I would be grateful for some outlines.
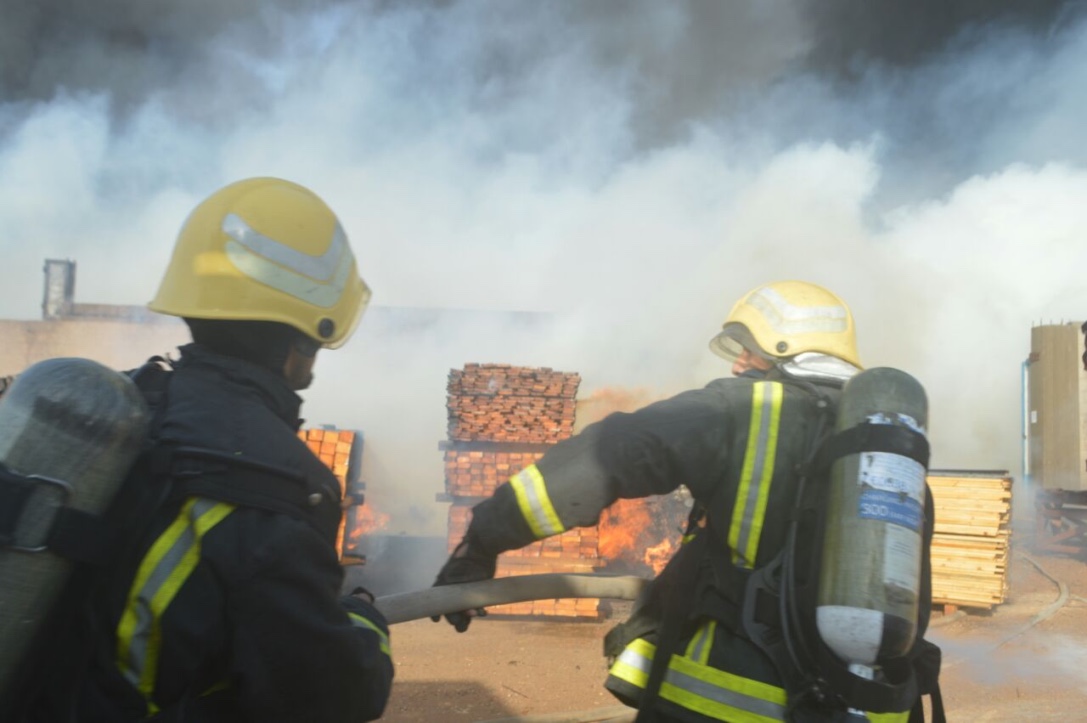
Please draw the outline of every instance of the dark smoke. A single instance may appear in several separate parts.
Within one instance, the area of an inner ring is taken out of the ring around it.
[[[850,0],[807,0],[795,3],[724,3],[713,0],[685,0],[664,4],[649,0],[605,0],[539,4],[494,2],[485,3],[489,24],[479,27],[481,49],[469,70],[493,84],[478,100],[483,104],[517,92],[525,71],[539,58],[560,51],[584,52],[600,69],[626,79],[635,105],[634,126],[639,148],[673,142],[697,122],[709,122],[736,111],[753,92],[796,74],[813,73],[847,83],[863,83],[874,68],[907,69],[921,65],[953,45],[966,43],[1001,27],[1042,36],[1057,31],[1082,9],[1082,3],[1056,0],[928,0],[867,3]],[[269,59],[290,49],[301,32],[299,19],[315,11],[342,10],[344,19],[420,13],[427,32],[439,33],[463,13],[457,3],[436,0],[405,2],[345,2],[341,0],[195,0],[165,5],[134,0],[106,0],[90,3],[68,0],[2,0],[0,14],[0,96],[8,103],[30,103],[83,92],[106,94],[117,119],[153,98],[169,95],[177,111],[208,123],[225,122],[224,115],[268,101],[275,92],[254,68],[253,59]],[[200,100],[214,96],[229,98],[229,104],[206,105]],[[418,36],[419,52],[426,56],[425,35]]]

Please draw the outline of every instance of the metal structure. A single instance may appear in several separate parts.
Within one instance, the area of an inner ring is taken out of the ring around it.
[[[1084,339],[1081,322],[1033,326],[1031,333],[1031,353],[1024,365],[1024,474],[1034,494],[1036,516],[1035,547],[1041,551],[1079,554],[1087,552],[1087,373],[1083,365]]]

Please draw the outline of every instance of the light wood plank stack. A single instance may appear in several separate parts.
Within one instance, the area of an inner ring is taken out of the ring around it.
[[[1012,479],[1005,471],[938,471],[930,471],[928,479],[935,503],[934,537],[931,551],[933,602],[965,607],[988,608],[1004,602],[1007,590],[1006,576],[1009,558]]]

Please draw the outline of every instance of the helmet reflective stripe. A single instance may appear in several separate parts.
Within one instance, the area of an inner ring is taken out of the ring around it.
[[[783,398],[783,385],[776,382],[759,382],[754,384],[748,438],[737,496],[734,505],[728,537],[733,563],[741,567],[751,569],[755,564],[773,474]]]
[[[566,529],[561,522],[550,500],[543,477],[535,464],[528,466],[510,479],[510,484],[515,494],[521,513],[537,540],[562,533]]]
[[[233,511],[236,506],[201,498],[191,498],[185,503],[176,519],[154,543],[140,564],[117,629],[117,665],[123,676],[143,694],[152,713],[158,711],[152,699],[161,644],[160,619],[200,560],[200,547],[203,536]]]
[[[785,720],[786,696],[782,688],[716,669],[677,655],[673,655],[659,693],[661,698],[715,719],[749,723],[760,723]],[[641,689],[645,689],[656,647],[641,638],[629,644],[612,666],[609,674]]]
[[[337,222],[328,250],[320,256],[310,256],[255,231],[236,214],[229,214],[223,219],[222,230],[232,238],[225,243],[225,252],[228,259],[246,276],[308,303],[325,308],[334,306],[342,296],[354,260],[342,230]]]
[[[750,296],[748,303],[762,314],[772,329],[783,335],[823,332],[829,333],[844,332],[848,330],[848,311],[840,305],[828,306],[812,306],[802,307],[789,303],[781,294],[771,287],[763,287]]]
[[[364,617],[355,613],[348,613],[350,620],[355,627],[363,628],[373,631],[378,637],[380,650],[386,655],[391,657],[391,650],[388,635],[379,627],[376,624]]]

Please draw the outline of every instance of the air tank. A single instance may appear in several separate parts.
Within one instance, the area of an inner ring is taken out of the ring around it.
[[[21,681],[30,674],[27,656],[77,564],[50,550],[48,543],[55,516],[63,506],[97,516],[109,506],[141,448],[147,429],[147,411],[141,394],[131,379],[92,360],[77,358],[57,358],[36,363],[21,374],[0,398],[0,463],[12,474],[26,501],[0,512],[12,525],[12,534],[0,548],[0,685],[0,719],[8,720],[24,687]]]
[[[826,525],[815,620],[822,640],[858,675],[869,678],[879,661],[904,655],[912,646],[916,633],[922,563],[927,463],[927,399],[923,388],[917,380],[903,371],[887,367],[865,370],[851,379],[843,390],[835,430],[853,440],[848,453],[832,462],[829,479]]]

